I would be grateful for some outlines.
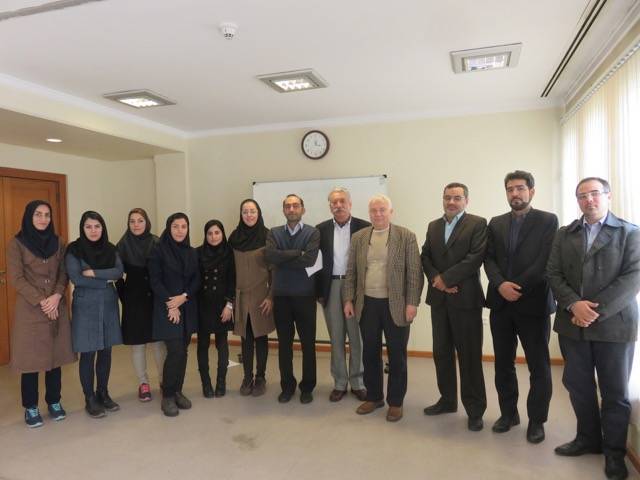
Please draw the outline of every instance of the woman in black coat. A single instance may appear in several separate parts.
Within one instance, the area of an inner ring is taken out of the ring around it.
[[[223,225],[219,220],[210,220],[204,227],[205,238],[202,245],[197,249],[202,284],[198,296],[198,311],[199,315],[198,332],[198,366],[202,383],[203,395],[207,398],[224,396],[226,392],[226,378],[229,355],[229,350],[227,340],[228,332],[233,326],[232,320],[233,304],[235,293],[235,273],[233,252],[228,244]],[[208,351],[210,343],[210,337],[211,333],[215,334],[215,344],[218,354],[217,374],[215,392],[212,387],[209,371],[209,358]]]
[[[196,251],[190,246],[188,217],[183,213],[175,213],[167,219],[165,229],[157,246],[153,249],[149,262],[150,283],[154,295],[153,318],[153,340],[164,340],[167,350],[167,356],[164,364],[162,389],[163,393],[161,408],[166,416],[175,416],[179,414],[179,409],[191,409],[191,402],[183,395],[182,390],[186,368],[188,347],[192,334],[196,331],[198,319],[196,296],[200,283],[198,263]]]
[[[149,274],[147,264],[152,250],[160,239],[151,233],[151,224],[145,210],[141,208],[133,208],[128,215],[127,230],[117,244],[118,251],[124,267],[125,277],[117,282],[118,293],[122,304],[122,326],[123,344],[131,345],[132,361],[138,380],[138,399],[143,402],[151,401],[151,393],[146,363],[146,345],[151,343],[158,371],[160,385],[162,382],[162,371],[166,354],[166,349],[163,342],[152,342],[152,331],[153,297],[149,279]]]

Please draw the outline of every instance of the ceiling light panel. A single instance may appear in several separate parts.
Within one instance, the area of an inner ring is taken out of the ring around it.
[[[132,91],[122,91],[105,94],[103,96],[108,99],[122,103],[135,108],[145,108],[170,105],[174,105],[174,102],[162,96],[147,90],[134,90]]]
[[[327,83],[316,72],[311,69],[302,70],[261,75],[257,76],[257,78],[275,90],[280,93],[286,93],[327,87]]]
[[[476,49],[465,50],[450,52],[453,69],[455,73],[460,73],[505,68],[512,68],[516,66],[518,62],[522,45],[521,43],[513,43],[515,44],[502,45]]]

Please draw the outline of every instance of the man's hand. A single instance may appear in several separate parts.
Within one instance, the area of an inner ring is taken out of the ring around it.
[[[592,324],[600,315],[595,309],[599,304],[586,300],[581,300],[574,303],[571,308],[571,313],[573,314],[572,323],[580,327],[586,328]]]
[[[507,281],[501,283],[498,289],[499,292],[504,299],[510,302],[517,301],[522,295],[521,290],[521,286],[513,282]]]
[[[348,301],[344,303],[344,306],[343,311],[345,318],[347,318],[348,319],[354,317],[355,314],[353,302],[352,301]]]
[[[432,284],[432,286],[437,289],[441,291],[446,291],[447,287],[447,286],[442,279],[440,275],[438,275],[433,279]]]
[[[406,305],[405,312],[405,318],[407,322],[408,323],[412,323],[413,319],[416,317],[417,313],[417,306],[411,305]]]

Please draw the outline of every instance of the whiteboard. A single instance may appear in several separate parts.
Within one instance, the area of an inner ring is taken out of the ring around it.
[[[326,179],[286,181],[253,182],[253,198],[258,201],[262,211],[265,224],[268,228],[283,225],[286,221],[283,212],[282,203],[287,194],[296,194],[304,200],[305,213],[301,222],[313,226],[332,217],[329,209],[327,197],[330,191],[337,187],[346,188],[350,192],[352,200],[352,215],[361,218],[368,220],[368,202],[371,197],[378,194],[387,194],[387,175]]]

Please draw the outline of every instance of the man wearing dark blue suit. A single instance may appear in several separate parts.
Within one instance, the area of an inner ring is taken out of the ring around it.
[[[638,306],[636,298],[640,289],[640,231],[638,227],[615,216],[609,211],[610,187],[606,180],[594,176],[579,181],[575,192],[583,217],[560,229],[556,235],[547,267],[547,273],[558,307],[554,327],[559,336],[560,346],[565,363],[563,383],[569,392],[572,405],[577,418],[577,433],[575,439],[556,448],[556,454],[564,456],[577,456],[589,453],[605,453],[605,475],[611,479],[623,479],[629,476],[625,462],[627,434],[631,410],[628,389],[638,325]],[[599,386],[601,401],[599,406],[597,387]]]
[[[519,338],[522,345],[530,374],[530,388],[527,400],[528,425],[527,440],[532,443],[540,443],[545,437],[543,424],[547,419],[552,390],[552,383],[548,343],[550,334],[550,314],[555,311],[555,304],[545,273],[545,269],[554,236],[558,228],[558,220],[555,214],[531,208],[531,202],[535,193],[534,177],[528,172],[516,171],[506,175],[504,182],[507,199],[512,211],[491,219],[488,228],[487,252],[484,263],[485,271],[489,280],[487,295],[487,306],[491,309],[490,322],[495,354],[495,383],[499,401],[501,415],[492,428],[495,433],[505,433],[520,422],[517,406],[519,391],[514,361]]]

